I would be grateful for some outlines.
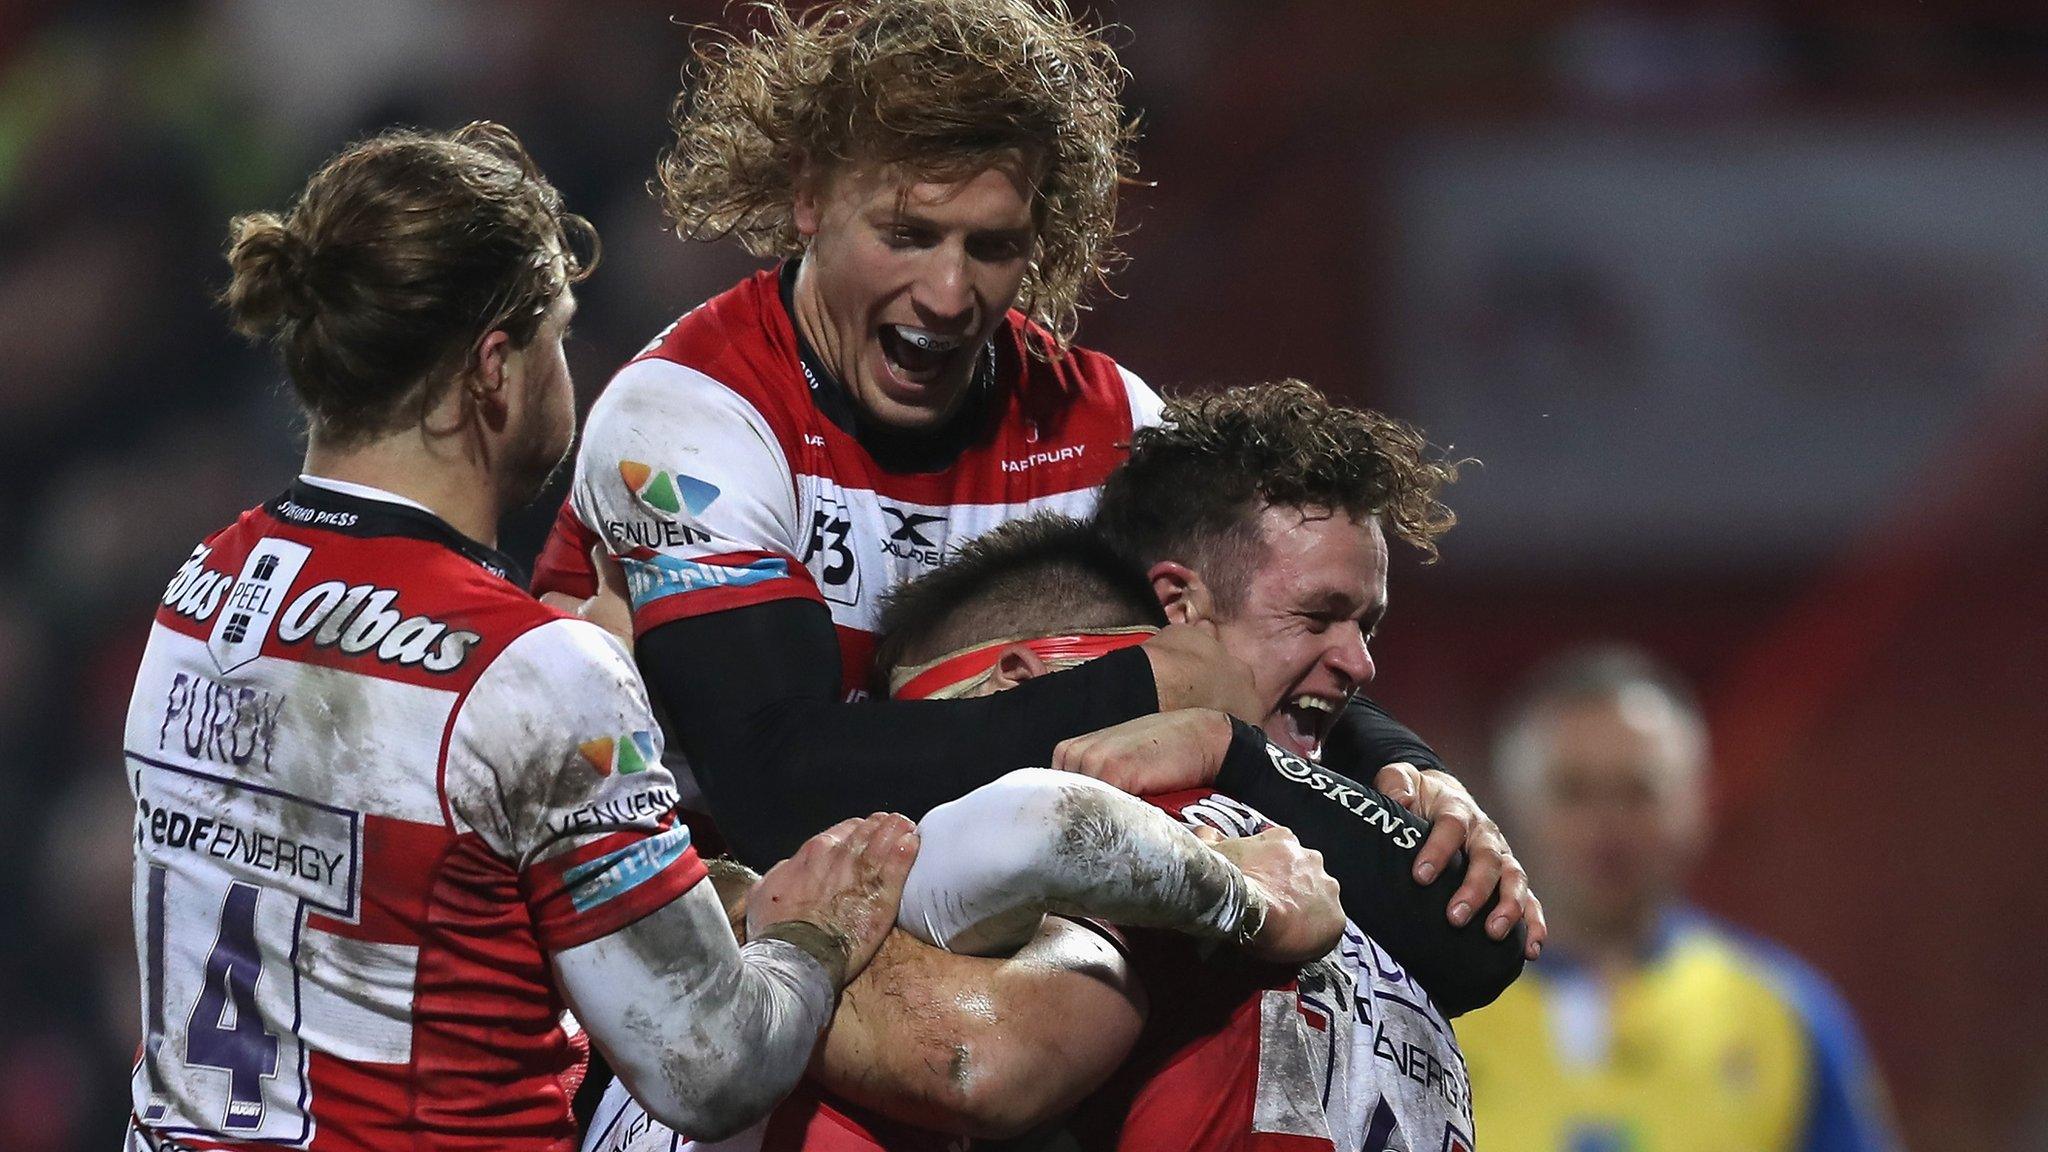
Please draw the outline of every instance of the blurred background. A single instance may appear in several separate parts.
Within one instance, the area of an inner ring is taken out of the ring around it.
[[[1081,333],[1168,392],[1293,374],[1421,424],[1436,441],[1482,461],[1452,493],[1463,521],[1432,568],[1397,559],[1376,691],[1488,796],[1486,755],[1504,691],[1555,651],[1590,640],[1631,640],[1667,660],[1699,686],[1713,728],[1716,832],[1692,893],[1709,910],[1793,948],[1832,976],[1858,1012],[1913,1148],[2048,1148],[2048,871],[2041,858],[2048,697],[2048,8],[2021,0],[1644,0],[1640,1],[1130,0],[1094,8],[1120,25],[1146,179],[1127,199],[1133,261]],[[13,833],[0,839],[0,1149],[113,1148],[137,1029],[118,731],[152,605],[193,541],[280,487],[298,462],[298,430],[274,365],[235,342],[212,302],[230,215],[284,204],[313,167],[353,135],[395,121],[445,128],[484,116],[511,124],[606,241],[605,263],[584,292],[571,359],[584,399],[665,323],[753,266],[737,248],[682,245],[645,191],[692,22],[720,19],[718,5],[627,0],[9,0],[0,10],[0,786]],[[511,527],[509,550],[531,557],[558,496]]]

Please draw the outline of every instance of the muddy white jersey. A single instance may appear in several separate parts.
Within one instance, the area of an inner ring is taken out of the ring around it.
[[[1134,940],[1133,970],[1146,986],[1153,1019],[1130,1064],[1099,1100],[1084,1109],[1083,1147],[1125,1150],[1177,1147],[1206,1152],[1314,1152],[1469,1152],[1474,1142],[1468,1073],[1451,1027],[1413,978],[1357,926],[1347,922],[1342,940],[1333,952],[1294,973],[1231,975],[1191,962],[1195,945],[1181,939]],[[1146,798],[1191,826],[1205,825],[1232,837],[1253,835],[1270,824],[1251,807],[1206,788]]]
[[[510,579],[510,564],[416,505],[370,490],[306,479],[196,547],[167,588],[139,671],[125,729],[125,766],[135,799],[134,924],[142,977],[144,1039],[134,1078],[130,1146],[568,1150],[574,1135],[564,1081],[575,1061],[549,957],[614,932],[688,891],[704,874],[686,830],[669,814],[677,796],[644,691],[625,651],[598,628],[542,607]]]

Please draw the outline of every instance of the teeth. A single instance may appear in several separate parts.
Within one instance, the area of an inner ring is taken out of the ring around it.
[[[1335,703],[1326,699],[1302,693],[1291,701],[1292,706],[1300,709],[1317,711],[1332,715],[1338,710]]]
[[[964,344],[964,337],[948,337],[924,330],[896,324],[894,328],[900,338],[906,342],[926,351],[937,353],[949,353]]]

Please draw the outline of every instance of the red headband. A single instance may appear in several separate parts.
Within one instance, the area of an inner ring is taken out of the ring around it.
[[[1123,630],[1094,634],[1074,634],[1024,639],[1001,640],[945,657],[918,671],[891,693],[893,699],[906,700],[923,699],[948,686],[985,674],[996,665],[1003,651],[1020,644],[1048,662],[1080,663],[1148,640],[1153,633],[1147,630]]]

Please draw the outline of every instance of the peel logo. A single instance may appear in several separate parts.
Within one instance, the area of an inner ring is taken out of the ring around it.
[[[656,758],[652,734],[643,730],[637,730],[622,737],[604,737],[579,744],[579,752],[600,776],[631,775],[644,771]]]
[[[721,491],[715,486],[689,476],[630,460],[622,460],[619,465],[620,477],[640,501],[655,510],[670,516],[680,515],[686,510],[691,517],[700,514],[713,503]]]

